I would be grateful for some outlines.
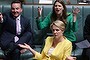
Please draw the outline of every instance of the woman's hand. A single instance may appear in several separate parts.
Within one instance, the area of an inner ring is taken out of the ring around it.
[[[23,46],[23,44],[18,44],[21,48],[28,49],[28,51],[31,47],[27,44],[25,42]]]
[[[28,44],[24,43],[24,45],[22,44],[18,44],[18,46],[22,47],[20,48],[29,49],[27,50],[31,51],[32,54],[35,55],[36,51],[29,46]],[[20,53],[22,53],[26,50],[24,50]]]
[[[78,7],[74,9],[73,12],[73,20],[75,23],[77,19],[77,15],[80,11],[80,10]]]
[[[77,15],[80,11],[80,9],[78,7],[73,10],[73,15],[76,16],[77,16]]]
[[[24,49],[20,50],[21,53],[23,53],[27,51],[27,49]]]
[[[76,60],[76,57],[75,57],[70,56],[65,59],[67,60]]]
[[[0,13],[0,22],[3,18],[3,16],[1,12]]]
[[[42,8],[38,7],[38,17],[40,17],[42,13]]]

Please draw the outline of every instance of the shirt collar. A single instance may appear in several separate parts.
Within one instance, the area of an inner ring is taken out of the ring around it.
[[[19,15],[16,19],[16,20],[20,20],[20,16],[22,15]]]

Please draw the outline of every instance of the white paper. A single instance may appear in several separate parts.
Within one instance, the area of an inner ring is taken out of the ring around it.
[[[52,4],[52,0],[39,0],[39,4]]]
[[[16,35],[14,38],[14,42],[17,42],[19,39]]]
[[[76,43],[75,44],[80,48],[89,48],[90,46],[90,42],[89,44],[88,40],[86,40]]]

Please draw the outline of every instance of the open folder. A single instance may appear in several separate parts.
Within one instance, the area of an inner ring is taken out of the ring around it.
[[[90,42],[89,44],[88,40],[86,40],[76,43],[75,44],[80,48],[89,48],[90,46]]]

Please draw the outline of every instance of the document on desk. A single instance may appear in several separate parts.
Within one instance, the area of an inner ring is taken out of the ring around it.
[[[89,48],[90,46],[90,42],[89,44],[88,40],[86,40],[76,43],[75,44],[80,48]]]

